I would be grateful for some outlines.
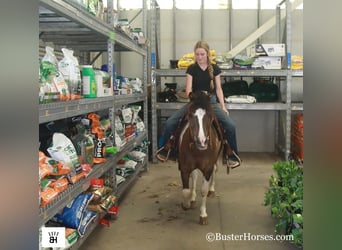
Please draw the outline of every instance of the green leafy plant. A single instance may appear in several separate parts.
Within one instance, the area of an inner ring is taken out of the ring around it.
[[[290,234],[294,237],[292,243],[299,247],[303,247],[303,168],[296,165],[295,161],[278,161],[273,164],[273,168],[277,175],[271,175],[269,179],[270,188],[265,192],[264,203],[265,206],[270,206],[272,216],[277,219],[277,223],[275,227],[276,234]]]

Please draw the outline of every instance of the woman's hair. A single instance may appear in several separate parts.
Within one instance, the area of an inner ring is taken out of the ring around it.
[[[213,67],[211,63],[210,52],[209,44],[205,41],[201,40],[196,43],[194,47],[194,51],[195,53],[196,49],[200,48],[204,49],[207,53],[207,55],[208,69],[211,80],[210,82],[210,86],[211,90],[214,90],[214,78]]]

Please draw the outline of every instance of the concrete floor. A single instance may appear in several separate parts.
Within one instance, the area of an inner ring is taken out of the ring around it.
[[[142,173],[133,186],[127,193],[120,203],[118,217],[109,227],[98,226],[81,247],[81,250],[117,250],[121,249],[128,250],[139,249],[160,250],[189,249],[206,250],[210,249],[273,250],[298,249],[287,241],[246,240],[227,240],[231,235],[250,234],[250,238],[259,235],[274,236],[274,227],[276,220],[271,217],[270,208],[263,205],[264,193],[267,189],[269,176],[273,173],[272,164],[280,159],[277,155],[268,153],[242,153],[243,165],[227,175],[225,167],[220,166],[216,180],[216,197],[207,199],[207,209],[209,224],[204,226],[199,225],[199,200],[195,209],[184,211],[180,205],[182,197],[180,177],[176,163],[167,163],[149,164],[149,171]],[[221,239],[210,242],[205,238],[211,233],[221,235]]]

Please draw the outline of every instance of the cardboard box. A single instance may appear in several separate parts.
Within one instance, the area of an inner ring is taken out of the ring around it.
[[[97,97],[101,97],[112,96],[113,94],[113,90],[111,86],[112,86],[111,81],[109,81],[109,83],[110,87],[107,87],[108,84],[105,84],[101,75],[97,75],[96,74],[95,79],[97,86]]]
[[[262,56],[285,56],[286,51],[285,50],[285,44],[256,44],[249,46],[246,50],[246,52],[247,56],[251,57]]]
[[[252,68],[257,69],[281,69],[282,65],[282,57],[278,56],[277,57],[267,56],[261,56],[256,58],[252,65]]]

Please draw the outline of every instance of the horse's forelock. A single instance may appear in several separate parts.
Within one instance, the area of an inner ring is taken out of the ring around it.
[[[214,118],[215,117],[213,109],[210,102],[210,98],[206,100],[206,96],[202,96],[204,95],[200,96],[199,97],[199,98],[194,99],[190,102],[188,107],[187,114],[187,116],[189,120],[189,116],[194,115],[198,109],[203,109],[205,112],[205,116],[207,116],[210,122],[210,125]]]
[[[195,111],[193,110],[197,108],[202,108],[209,111],[211,110],[210,98],[209,95],[203,92],[196,92],[191,94],[190,102],[190,106],[192,106],[191,111]]]

